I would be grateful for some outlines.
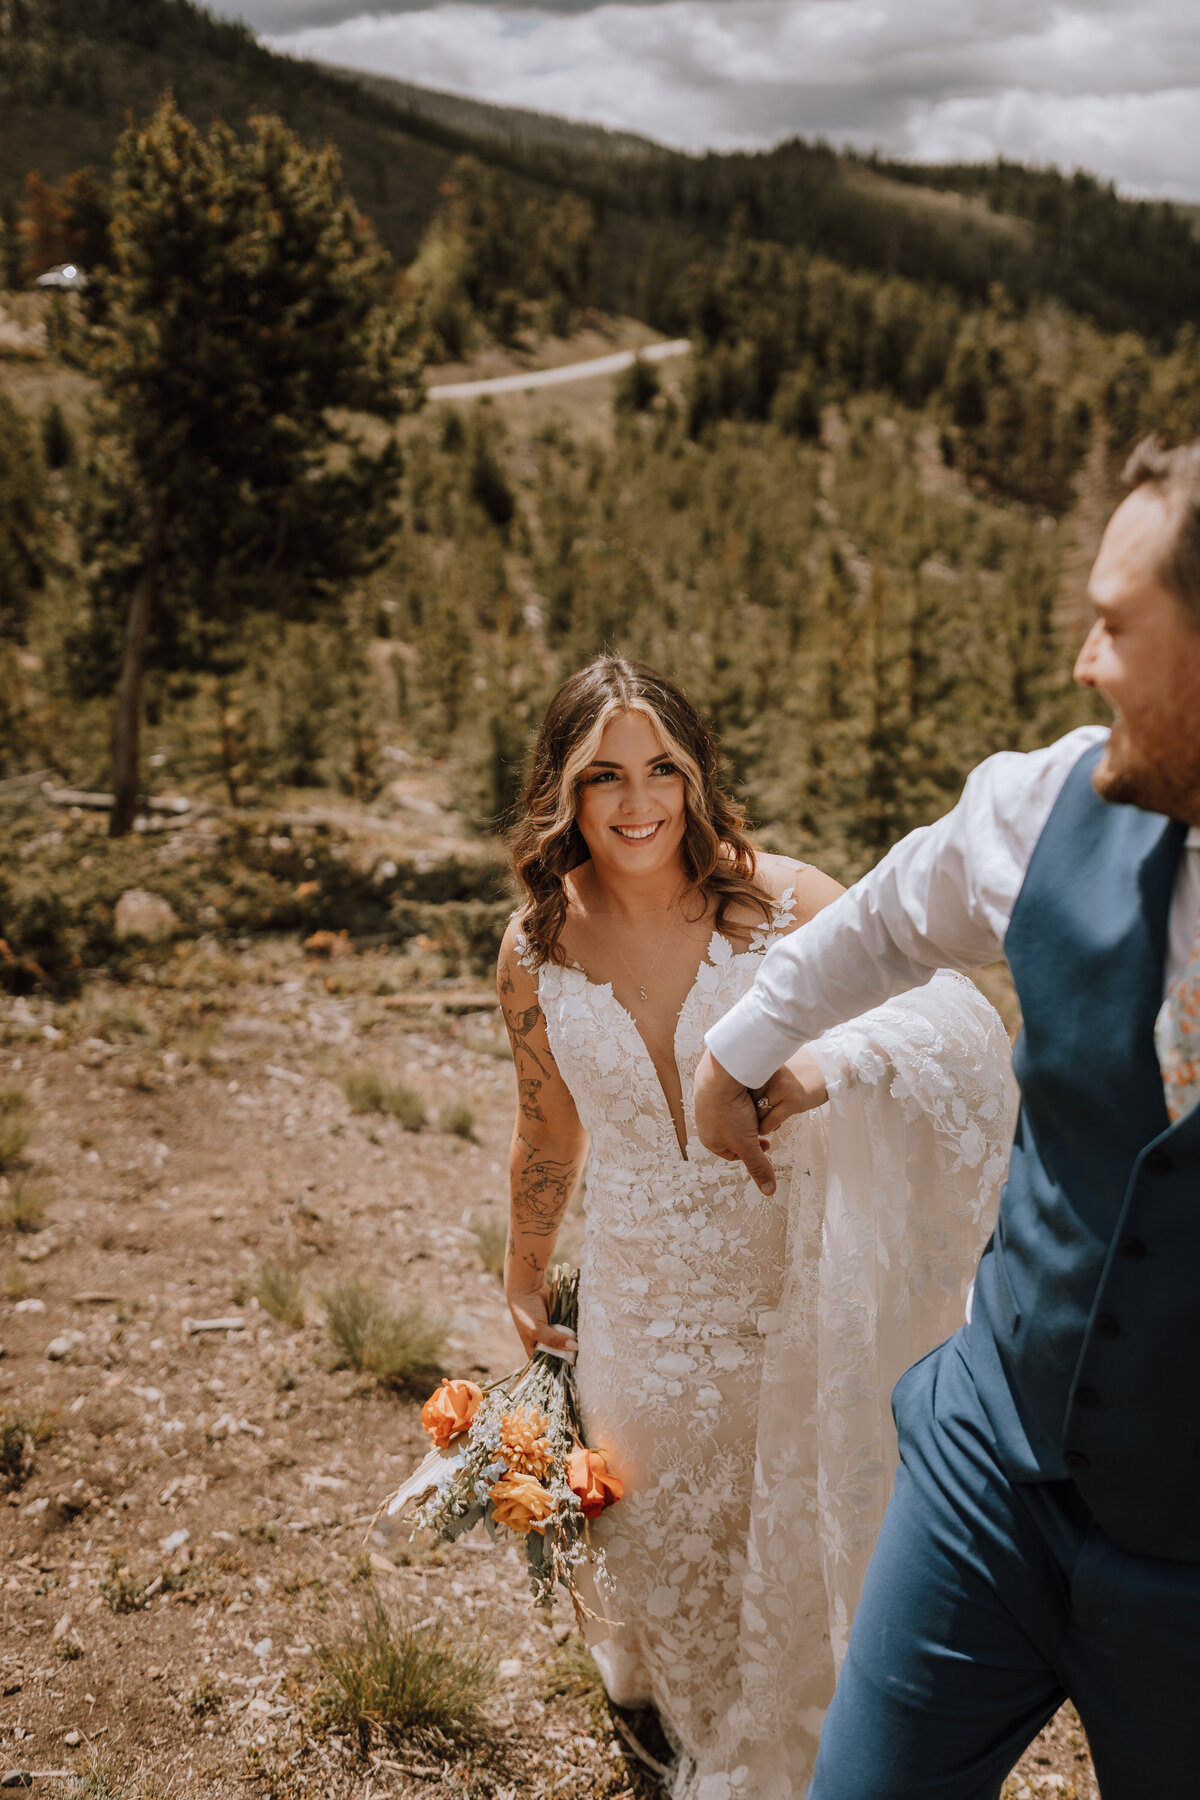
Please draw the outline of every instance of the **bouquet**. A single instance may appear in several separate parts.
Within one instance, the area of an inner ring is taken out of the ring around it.
[[[597,1617],[583,1602],[574,1574],[582,1562],[591,1562],[602,1589],[609,1585],[602,1551],[591,1545],[589,1522],[624,1495],[621,1481],[609,1470],[604,1456],[583,1442],[576,1380],[569,1362],[541,1346],[521,1369],[484,1389],[469,1380],[444,1379],[422,1408],[421,1419],[435,1446],[413,1474],[379,1506],[373,1520],[415,1505],[408,1518],[414,1530],[428,1529],[450,1542],[482,1522],[494,1542],[505,1529],[524,1539],[535,1604],[549,1606],[559,1583],[565,1587],[580,1619]],[[578,1309],[579,1272],[562,1264],[549,1272],[549,1323],[575,1329]]]

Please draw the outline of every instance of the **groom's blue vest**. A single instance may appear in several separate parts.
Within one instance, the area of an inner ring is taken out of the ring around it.
[[[1011,1164],[992,1241],[981,1262],[968,1341],[976,1382],[1009,1469],[1020,1478],[1073,1479],[1098,1522],[1117,1544],[1138,1554],[1200,1562],[1200,1109],[1171,1127],[1152,1033],[1162,998],[1169,911],[1186,829],[1164,817],[1102,802],[1090,785],[1099,747],[1075,766],[1038,842],[1011,920],[1005,946],[1025,1021],[1013,1059],[1023,1097]]]

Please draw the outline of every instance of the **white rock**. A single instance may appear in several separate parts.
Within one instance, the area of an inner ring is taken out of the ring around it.
[[[512,1680],[517,1678],[521,1675],[523,1668],[522,1662],[517,1657],[501,1659],[497,1667],[497,1678],[501,1680]]]
[[[129,889],[119,897],[115,910],[114,927],[116,936],[121,939],[136,937],[151,942],[160,941],[173,936],[179,930],[179,920],[170,904],[159,896],[142,889]]]
[[[191,1540],[191,1532],[186,1528],[181,1528],[163,1539],[161,1543],[161,1548],[164,1555],[171,1556],[184,1547]]]
[[[273,1647],[273,1640],[269,1637],[264,1637],[252,1646],[252,1652],[256,1658],[265,1659],[270,1653]]]
[[[49,1360],[58,1361],[67,1360],[84,1340],[84,1334],[77,1330],[67,1330],[58,1336],[47,1346],[46,1355]]]
[[[46,1310],[45,1303],[42,1299],[34,1297],[21,1300],[17,1302],[14,1311],[21,1313],[41,1313]]]

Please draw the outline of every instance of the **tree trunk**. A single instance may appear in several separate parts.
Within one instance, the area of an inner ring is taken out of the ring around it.
[[[117,690],[113,737],[114,803],[110,817],[108,835],[112,838],[126,835],[134,823],[139,790],[139,749],[142,693],[146,646],[166,527],[166,504],[160,497],[156,506],[145,560],[133,594],[126,626],[122,666]]]

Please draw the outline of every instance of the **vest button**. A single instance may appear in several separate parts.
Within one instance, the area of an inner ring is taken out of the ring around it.
[[[1145,1156],[1143,1167],[1153,1174],[1168,1174],[1174,1169],[1174,1161],[1169,1152],[1161,1148],[1154,1148]]]
[[[1076,1404],[1086,1410],[1092,1410],[1100,1406],[1100,1397],[1095,1389],[1088,1387],[1082,1387],[1077,1390],[1075,1397]]]
[[[1145,1259],[1147,1255],[1147,1248],[1143,1240],[1135,1236],[1127,1235],[1121,1239],[1118,1246],[1119,1254],[1128,1261],[1140,1261]]]
[[[1064,1461],[1069,1468],[1082,1471],[1090,1467],[1090,1459],[1082,1452],[1075,1450],[1065,1452]]]
[[[1119,1335],[1120,1329],[1117,1320],[1105,1312],[1097,1315],[1095,1322],[1095,1327],[1097,1334],[1107,1339],[1114,1339]]]

